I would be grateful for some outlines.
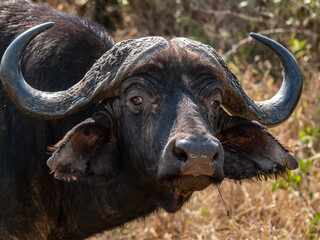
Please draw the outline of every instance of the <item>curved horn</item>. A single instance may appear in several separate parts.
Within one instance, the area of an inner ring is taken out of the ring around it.
[[[122,81],[139,62],[160,50],[168,46],[167,42],[164,38],[158,37],[149,37],[131,40],[127,40],[120,42],[102,56],[91,68],[79,82],[65,91],[51,92],[40,91],[33,88],[27,84],[21,72],[20,61],[23,52],[30,41],[43,31],[53,26],[53,23],[46,23],[37,26],[26,31],[20,35],[9,45],[2,58],[0,69],[0,76],[2,83],[10,98],[22,112],[44,120],[61,118],[79,111],[85,108],[91,103],[98,101],[104,98],[114,97],[118,94],[117,90]]]
[[[259,122],[266,125],[276,125],[282,122],[288,118],[294,110],[300,98],[301,93],[302,89],[302,76],[300,68],[297,62],[292,54],[285,48],[280,44],[268,38],[261,35],[255,33],[251,33],[250,36],[256,39],[264,44],[271,49],[277,55],[280,60],[284,70],[284,78],[280,89],[275,96],[268,100],[264,101],[255,101],[255,103],[258,107],[256,110],[257,117]]]
[[[226,74],[225,78],[219,80],[223,82],[225,89],[225,94],[222,105],[232,115],[243,117],[252,120],[256,120],[265,125],[272,126],[279,124],[288,118],[298,103],[301,94],[302,86],[302,80],[301,71],[297,62],[290,52],[280,44],[268,38],[258,34],[251,33],[251,36],[255,38],[273,50],[279,58],[284,68],[284,79],[281,87],[278,93],[268,101],[252,101],[250,97],[245,93],[239,81],[220,56],[212,47],[186,38],[176,38],[171,41],[173,41],[180,46],[190,51],[205,57],[210,65],[220,65]]]
[[[4,54],[1,61],[0,74],[2,83],[9,96],[16,106],[25,113],[43,119],[49,119],[60,118],[73,112],[74,112],[75,108],[80,108],[88,102],[86,101],[75,102],[73,108],[66,104],[66,97],[73,102],[78,96],[75,94],[70,95],[71,91],[49,92],[40,91],[33,88],[26,82],[21,72],[21,67],[20,60],[23,52],[29,42],[42,32],[52,27],[55,23],[49,22],[34,27],[26,31],[20,35],[9,45]]]

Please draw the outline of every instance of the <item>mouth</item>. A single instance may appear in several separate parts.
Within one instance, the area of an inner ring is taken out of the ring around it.
[[[180,189],[176,187],[164,203],[163,202],[162,208],[166,211],[170,213],[173,213],[179,210],[185,202],[189,199],[193,192],[194,191],[185,191]]]
[[[182,176],[178,178],[166,179],[163,183],[173,189],[169,195],[166,200],[162,205],[162,208],[166,211],[171,213],[175,212],[180,209],[183,205],[190,197],[194,191],[200,191],[206,188],[212,184],[217,184],[223,181],[219,179],[215,179],[211,177],[202,175],[203,176]]]

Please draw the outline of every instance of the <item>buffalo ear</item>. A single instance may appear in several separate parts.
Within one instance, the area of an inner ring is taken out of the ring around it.
[[[104,182],[113,178],[119,174],[120,166],[116,144],[116,141],[106,121],[107,120],[99,119],[89,118],[76,126],[66,134],[62,140],[53,147],[54,151],[51,157],[48,159],[47,164],[53,172],[55,178],[68,181],[75,180],[83,180],[87,181],[100,179]]]
[[[252,121],[238,117],[232,117],[230,116],[222,110],[224,113],[220,114],[219,127],[219,135],[218,137],[223,146],[224,152],[224,173],[227,178],[238,180],[264,176],[265,177],[269,175],[282,173],[286,171],[286,168],[291,169],[295,169],[298,167],[298,163],[296,159],[290,155],[288,150],[264,127],[255,121]]]

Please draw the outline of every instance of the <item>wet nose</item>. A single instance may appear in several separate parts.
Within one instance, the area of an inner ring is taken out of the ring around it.
[[[208,176],[217,180],[218,182],[222,180],[224,176],[223,171],[223,150],[221,145],[217,139],[209,138],[200,139],[189,137],[182,138],[174,138],[169,142],[164,150],[162,159],[160,162],[158,170],[159,180],[188,175],[195,176]]]
[[[215,161],[215,157],[219,151],[219,144],[212,139],[200,140],[187,138],[185,139],[177,139],[172,149],[173,155],[177,158],[174,160],[182,162],[181,163],[180,171],[181,169],[181,174],[186,175],[190,174],[191,175],[205,175],[212,176],[216,170],[214,165]]]

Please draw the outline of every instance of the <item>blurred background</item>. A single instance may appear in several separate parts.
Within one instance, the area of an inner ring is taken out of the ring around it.
[[[255,100],[265,100],[277,93],[282,81],[281,66],[275,56],[263,46],[249,37],[249,32],[258,32],[279,42],[289,49],[299,62],[303,73],[304,87],[300,103],[292,116],[286,122],[271,130],[292,152],[299,161],[301,167],[294,171],[289,171],[285,178],[262,181],[236,183],[226,180],[219,186],[224,203],[216,186],[194,194],[192,198],[178,213],[170,214],[161,211],[144,219],[137,220],[90,239],[211,239],[320,239],[320,30],[320,0],[246,0],[242,1],[224,0],[31,0],[51,8],[92,19],[105,27],[116,42],[126,39],[154,35],[169,37],[180,36],[191,38],[213,46],[222,56],[239,79],[248,95]]]

